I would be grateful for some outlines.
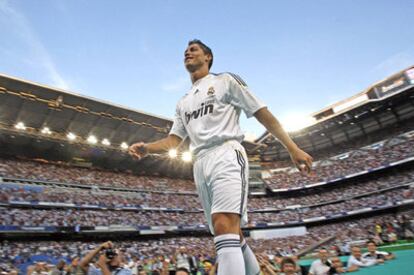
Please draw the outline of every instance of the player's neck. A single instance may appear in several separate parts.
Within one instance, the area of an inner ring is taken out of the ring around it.
[[[191,80],[193,84],[198,80],[204,77],[209,74],[209,73],[208,69],[202,68],[200,68],[200,69],[190,73]]]

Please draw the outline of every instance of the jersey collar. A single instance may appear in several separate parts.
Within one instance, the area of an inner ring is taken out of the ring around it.
[[[195,82],[193,83],[192,88],[196,87],[198,85],[204,80],[209,78],[209,76],[210,78],[212,74],[210,73],[205,76],[199,79]]]

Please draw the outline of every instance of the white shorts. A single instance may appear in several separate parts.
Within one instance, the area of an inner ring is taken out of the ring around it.
[[[235,141],[227,141],[220,145],[204,151],[197,159],[194,164],[194,177],[197,189],[211,233],[214,235],[214,230],[212,222],[212,214],[217,213],[235,213],[240,215],[241,219],[241,227],[248,223],[247,210],[248,184],[249,173],[248,162],[245,150],[239,142]]]

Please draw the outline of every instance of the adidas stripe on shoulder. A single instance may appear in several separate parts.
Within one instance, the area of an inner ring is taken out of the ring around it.
[[[226,72],[226,74],[230,75],[238,84],[244,87],[247,87],[248,86],[244,80],[238,75],[230,72]]]

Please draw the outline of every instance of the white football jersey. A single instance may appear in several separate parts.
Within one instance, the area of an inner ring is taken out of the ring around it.
[[[223,73],[221,74],[209,74],[201,79],[197,80],[187,94],[181,98],[177,104],[174,122],[170,133],[184,139],[188,136],[190,140],[190,148],[196,155],[203,150],[222,143],[228,140],[236,140],[242,143],[244,136],[239,124],[239,118],[242,109],[247,117],[251,117],[257,111],[265,106],[262,102],[257,99],[249,90],[247,86],[241,78],[236,75],[229,73]]]

